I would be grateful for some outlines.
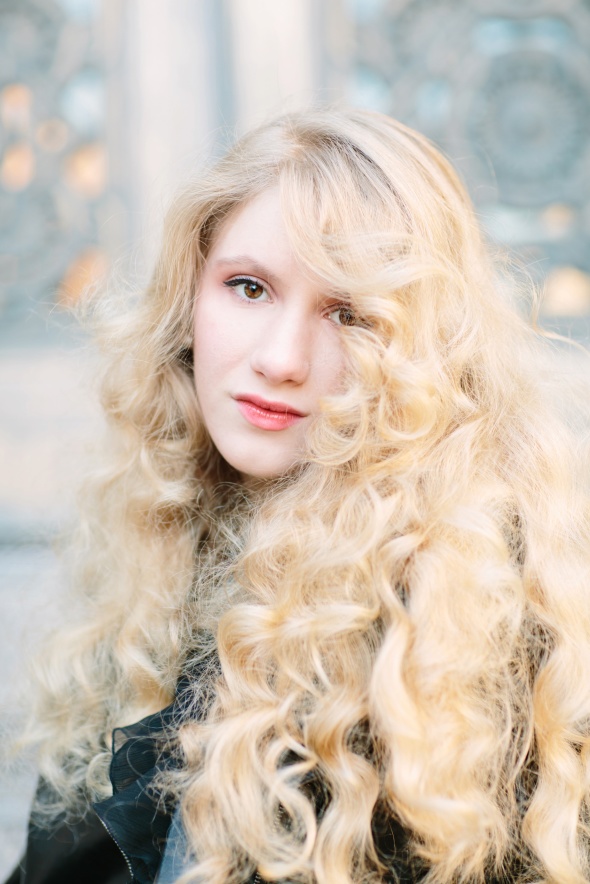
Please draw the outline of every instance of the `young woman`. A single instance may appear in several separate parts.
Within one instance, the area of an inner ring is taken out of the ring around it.
[[[168,219],[162,252],[146,294],[110,320],[104,339],[110,357],[101,396],[110,427],[106,466],[91,484],[77,544],[77,614],[43,662],[36,722],[41,777],[22,882],[174,882],[313,881],[323,884],[379,881],[588,883],[590,708],[590,531],[587,463],[574,420],[558,412],[548,381],[544,345],[514,310],[486,253],[467,195],[449,164],[424,138],[385,116],[364,111],[328,110],[286,115],[247,135],[198,183],[176,200]]]

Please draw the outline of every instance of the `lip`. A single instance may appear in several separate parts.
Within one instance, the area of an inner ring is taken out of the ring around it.
[[[285,402],[269,401],[255,395],[247,394],[237,394],[234,398],[241,414],[249,423],[258,428],[272,431],[276,431],[288,428],[303,419],[306,415]]]

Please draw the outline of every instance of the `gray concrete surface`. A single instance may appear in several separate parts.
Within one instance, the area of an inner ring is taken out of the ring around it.
[[[44,343],[6,347],[4,340],[0,352],[0,745],[2,751],[19,730],[22,712],[28,703],[19,675],[31,648],[35,648],[40,634],[54,623],[60,585],[57,561],[48,544],[48,539],[70,521],[77,486],[82,475],[89,441],[95,436],[97,410],[92,385],[92,372],[87,355],[74,349],[48,345]],[[8,766],[5,751],[0,752],[0,883],[4,880],[20,855],[24,844],[29,807],[36,780],[36,773],[24,764]]]
[[[73,506],[76,490],[85,471],[89,446],[97,438],[98,410],[96,392],[93,388],[93,368],[90,355],[74,349],[54,349],[28,346],[0,350],[0,544],[15,542],[21,545],[30,536],[45,536],[66,523]]]
[[[26,699],[23,693],[22,673],[30,650],[34,648],[42,631],[51,628],[55,615],[55,603],[60,591],[57,560],[51,550],[43,546],[0,546],[0,621],[3,639],[0,645],[0,723],[4,747],[12,737],[18,734]],[[29,807],[36,780],[35,769],[21,760],[18,766],[9,766],[5,759],[0,774],[0,881],[4,880],[20,857],[24,845]]]

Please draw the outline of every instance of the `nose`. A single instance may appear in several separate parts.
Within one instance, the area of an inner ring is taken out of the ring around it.
[[[311,319],[305,316],[303,311],[284,309],[276,312],[262,330],[256,345],[252,352],[250,362],[252,369],[263,376],[272,386],[284,383],[300,384],[304,383],[310,372],[312,341]]]

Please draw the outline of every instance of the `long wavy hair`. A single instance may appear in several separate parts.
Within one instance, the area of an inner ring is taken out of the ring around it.
[[[411,852],[425,862],[429,882],[482,881],[519,860],[523,881],[589,882],[590,688],[590,533],[587,454],[573,420],[558,411],[548,378],[546,345],[508,301],[505,282],[491,263],[467,195],[452,167],[426,139],[388,117],[367,111],[334,109],[285,114],[247,135],[199,181],[179,195],[169,213],[160,257],[146,292],[111,315],[102,340],[108,357],[101,396],[109,427],[104,468],[90,482],[76,543],[75,587],[83,612],[44,659],[37,717],[42,772],[68,806],[80,795],[108,795],[109,732],[170,702],[179,674],[194,670],[195,692],[210,691],[205,718],[180,724],[177,735],[184,763],[173,779],[195,861],[183,881],[221,883],[243,881],[257,868],[263,877],[328,883],[379,880],[383,872],[370,825],[377,808],[399,820],[411,833]],[[341,330],[348,364],[344,390],[326,399],[308,437],[307,461],[285,477],[246,490],[213,446],[199,413],[191,371],[192,314],[202,269],[215,236],[236,209],[270,186],[279,188],[292,247],[306,267],[350,301],[358,322]],[[304,783],[316,776],[327,798],[321,815]]]

